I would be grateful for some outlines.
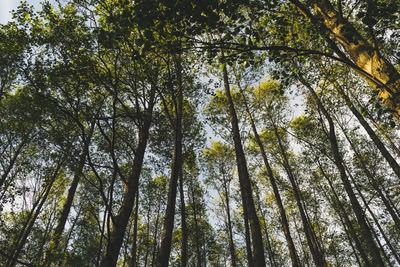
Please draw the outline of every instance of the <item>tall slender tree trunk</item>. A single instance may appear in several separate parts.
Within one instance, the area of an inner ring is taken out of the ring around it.
[[[171,175],[169,184],[167,205],[165,215],[161,239],[160,251],[157,260],[157,267],[168,267],[169,261],[174,223],[175,209],[177,190],[177,184],[179,176],[180,175],[183,162],[182,147],[182,111],[183,99],[181,69],[180,59],[178,59],[176,63],[176,70],[178,87],[176,96],[174,100],[175,102],[174,141],[174,150],[172,158],[172,162]]]
[[[374,143],[385,159],[398,178],[400,178],[400,166],[394,158],[387,149],[386,147],[376,134],[362,115],[353,104],[350,99],[345,93],[342,88],[337,81],[333,81],[333,85],[344,100],[346,104],[353,114],[357,119],[365,130],[370,138]]]
[[[264,252],[261,229],[257,215],[252,194],[251,184],[247,168],[246,160],[241,142],[240,133],[238,125],[238,121],[231,94],[226,65],[223,66],[223,76],[225,93],[228,101],[229,109],[229,113],[232,129],[232,134],[234,142],[237,166],[238,170],[239,181],[241,194],[242,194],[243,208],[247,213],[249,217],[250,226],[254,253],[254,266],[265,266],[265,261]]]
[[[290,233],[289,223],[287,218],[286,213],[280,194],[276,181],[276,180],[271,167],[263,144],[258,133],[256,126],[253,119],[246,100],[245,95],[241,91],[244,102],[246,110],[252,129],[254,136],[261,153],[269,178],[274,193],[276,204],[277,204],[281,219],[280,221],[281,223],[288,247],[291,260],[293,266],[301,266],[298,257],[294,243]]]
[[[364,173],[367,176],[368,180],[371,184],[384,204],[387,210],[391,216],[397,228],[400,229],[400,219],[390,203],[386,197],[383,193],[380,187],[380,186],[371,172],[370,172],[365,163],[357,148],[341,125],[339,124],[344,135],[346,139],[349,143],[351,148],[352,148],[355,155],[359,160]]]
[[[195,243],[196,249],[197,266],[202,266],[201,252],[200,249],[200,233],[198,223],[197,213],[195,195],[194,186],[195,185],[191,184],[191,188],[192,202],[193,214],[195,226],[195,237],[197,242]]]
[[[181,167],[181,169],[179,182],[180,198],[181,219],[182,240],[181,249],[181,265],[182,267],[186,267],[187,265],[187,250],[188,238],[187,231],[186,218],[185,201],[184,197],[183,178],[183,172]]]
[[[246,253],[248,266],[250,266],[254,265],[254,260],[251,242],[251,237],[249,223],[248,215],[243,206],[243,218],[245,230],[245,235]]]
[[[339,216],[343,219],[348,229],[349,235],[351,235],[362,258],[365,264],[370,265],[372,264],[366,253],[361,241],[360,240],[357,235],[357,232],[348,216],[347,212],[344,208],[343,204],[338,195],[335,189],[331,180],[327,175],[323,169],[319,161],[317,159],[319,167],[319,168],[323,176],[325,177],[334,196],[334,209],[339,211],[337,212]],[[340,215],[341,212],[341,217]]]
[[[325,108],[317,95],[311,86],[300,76],[298,76],[302,84],[307,87],[318,106],[318,107],[324,115],[328,122],[330,132],[326,133],[331,146],[334,162],[339,172],[342,183],[349,198],[353,210],[356,216],[358,223],[360,227],[363,238],[367,246],[369,255],[371,258],[374,266],[384,266],[384,264],[378,249],[374,241],[370,228],[369,228],[362,208],[354,192],[343,165],[343,160],[338,147],[334,124],[331,117]]]
[[[154,241],[153,245],[152,260],[152,266],[156,266],[156,258],[158,251],[158,233],[161,209],[161,195],[157,211],[157,214],[154,229],[154,235],[153,239]]]
[[[149,103],[147,108],[143,113],[143,121],[139,133],[138,144],[133,162],[132,171],[128,177],[123,196],[122,204],[116,216],[113,216],[113,225],[105,251],[100,264],[101,267],[109,267],[116,266],[116,264],[125,233],[133,207],[136,194],[145,153],[151,124],[153,107],[154,105],[155,89],[153,84],[151,91]]]
[[[28,219],[23,229],[14,244],[15,244],[12,249],[12,255],[4,265],[8,267],[12,267],[16,265],[19,256],[34,225],[48,196],[57,177],[62,166],[62,159],[57,165],[44,190],[39,199],[35,204],[28,217]]]
[[[312,226],[311,226],[309,221],[304,210],[302,201],[301,200],[300,192],[297,185],[296,181],[288,159],[279,133],[277,127],[271,117],[271,121],[273,125],[275,135],[278,141],[278,144],[283,161],[284,167],[292,187],[297,205],[299,210],[307,242],[313,258],[314,262],[317,266],[328,266],[322,253],[315,233]]]
[[[59,257],[55,257],[55,256],[60,248],[60,243],[63,231],[69,215],[73,202],[78,185],[81,178],[88,151],[88,140],[86,140],[83,150],[79,159],[78,165],[75,171],[74,176],[69,189],[66,200],[61,211],[59,219],[54,231],[50,240],[50,245],[45,254],[43,262],[43,266],[50,266],[52,262]],[[93,126],[92,129],[93,132]]]
[[[7,167],[4,169],[2,174],[0,178],[0,190],[1,188],[5,182],[9,173],[10,173],[14,166],[17,160],[17,159],[21,153],[24,146],[29,142],[30,138],[27,136],[22,139],[22,140],[15,150],[14,154],[10,160],[10,161]]]
[[[230,202],[229,186],[229,182],[223,177],[223,184],[225,199],[226,210],[227,216],[227,223],[229,242],[229,248],[231,256],[231,261],[232,267],[236,267],[237,266],[236,259],[236,252],[233,239],[233,234],[231,217]],[[222,176],[225,176],[224,172]]]
[[[138,221],[139,202],[139,191],[140,193],[139,186],[138,185],[137,190],[135,196],[135,204],[134,223],[133,236],[131,254],[131,262],[130,267],[136,267],[136,263],[137,245],[137,239]]]
[[[348,239],[350,246],[351,246],[359,266],[362,266],[361,260],[357,254],[357,250],[362,258],[362,259],[366,265],[371,265],[368,258],[363,249],[361,243],[358,238],[351,222],[345,211],[341,202],[334,188],[330,179],[326,174],[323,169],[318,159],[317,161],[319,168],[322,174],[328,182],[330,188],[334,196],[335,197],[330,197],[323,189],[321,190],[325,196],[325,197],[330,205],[334,210],[338,216],[339,219],[342,225]],[[356,249],[353,244],[352,239],[356,244]]]

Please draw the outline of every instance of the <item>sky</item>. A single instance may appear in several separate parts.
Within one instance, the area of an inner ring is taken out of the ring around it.
[[[20,0],[0,0],[0,23],[3,24],[7,23],[11,18],[12,17],[10,11],[14,9],[16,9],[20,2]],[[43,0],[27,0],[27,3],[35,6],[36,8],[39,7],[39,3]]]

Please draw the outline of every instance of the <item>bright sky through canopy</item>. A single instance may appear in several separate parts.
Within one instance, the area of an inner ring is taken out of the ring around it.
[[[0,23],[3,24],[4,24],[11,20],[12,16],[11,14],[11,10],[16,9],[20,2],[19,0],[0,0]],[[40,0],[27,0],[27,3],[36,6],[34,7],[38,7],[40,2]]]

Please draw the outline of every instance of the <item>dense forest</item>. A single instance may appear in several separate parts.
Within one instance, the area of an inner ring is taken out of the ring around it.
[[[42,3],[38,9],[21,2],[8,23],[0,25],[0,266],[8,266],[314,266],[400,266],[400,2],[396,0],[202,0],[62,0]]]

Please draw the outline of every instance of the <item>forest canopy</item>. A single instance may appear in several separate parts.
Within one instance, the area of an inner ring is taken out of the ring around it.
[[[229,0],[190,1],[186,0],[44,0],[37,9],[25,2],[21,2],[9,22],[0,25],[0,262],[2,266],[276,266],[400,266],[400,3],[396,0]]]

